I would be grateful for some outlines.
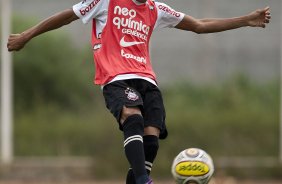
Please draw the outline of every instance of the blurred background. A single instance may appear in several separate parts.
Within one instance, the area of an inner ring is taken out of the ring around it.
[[[170,167],[173,159],[179,152],[189,147],[198,147],[204,149],[213,157],[216,169],[214,183],[238,183],[251,182],[267,184],[273,182],[282,183],[282,164],[279,160],[279,133],[281,38],[282,0],[174,0],[163,1],[175,9],[197,18],[228,18],[247,14],[256,9],[271,6],[272,20],[266,29],[246,28],[213,34],[200,35],[174,29],[168,29],[154,32],[151,42],[151,54],[153,63],[164,98],[167,114],[167,125],[169,129],[169,138],[161,142],[158,157],[154,165],[153,177],[165,182],[171,183]],[[94,70],[90,41],[91,25],[83,25],[79,20],[74,23],[36,38],[26,45],[22,51],[13,53],[13,152],[14,156],[11,165],[0,164],[0,182],[7,183],[17,180],[23,182],[45,181],[69,183],[77,181],[112,180],[123,179],[128,167],[127,161],[124,157],[122,136],[114,119],[105,107],[103,97],[99,86],[94,86],[92,82]],[[57,1],[35,0],[12,0],[12,33],[19,33],[57,12],[73,6],[79,0]],[[1,38],[1,42],[7,41]]]

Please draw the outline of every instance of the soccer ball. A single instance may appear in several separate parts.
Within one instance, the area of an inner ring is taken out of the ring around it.
[[[204,150],[197,148],[190,148],[182,151],[176,156],[172,164],[171,172],[177,184],[207,184],[211,178],[214,172],[214,167],[212,159]]]

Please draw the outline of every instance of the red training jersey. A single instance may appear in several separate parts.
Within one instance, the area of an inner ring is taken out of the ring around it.
[[[156,2],[149,0],[145,3],[139,3],[135,0],[84,0],[72,7],[77,16],[81,18],[84,23],[86,23],[92,20],[92,44],[94,52],[94,60],[96,69],[95,84],[104,85],[115,80],[134,78],[142,78],[152,83],[156,84],[156,76],[153,70],[150,58],[149,47],[149,43],[153,30],[158,28],[173,27],[177,25],[183,18],[185,14],[175,11],[164,3]]]

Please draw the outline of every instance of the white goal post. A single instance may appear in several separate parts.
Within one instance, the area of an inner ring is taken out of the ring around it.
[[[10,164],[13,159],[13,129],[12,122],[13,124],[12,117],[12,78],[12,63],[11,54],[7,50],[6,44],[10,33],[11,27],[11,0],[1,0],[1,23],[2,23],[1,27],[2,31],[1,38],[1,126],[0,130],[1,136],[1,150],[0,148],[1,153],[0,162],[4,164]]]

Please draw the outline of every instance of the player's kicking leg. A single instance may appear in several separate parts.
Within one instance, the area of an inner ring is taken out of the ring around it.
[[[159,146],[158,139],[159,133],[159,129],[154,127],[149,126],[144,129],[143,143],[145,156],[145,167],[148,174],[149,175],[151,171],[152,167],[158,151]],[[126,184],[136,184],[134,175],[132,167],[131,169],[130,167],[127,175]]]
[[[144,128],[144,120],[140,110],[138,107],[125,107],[124,105],[122,112],[120,122],[122,126],[123,130],[124,138],[124,148],[126,156],[129,162],[131,167],[130,174],[132,176],[131,181],[127,181],[127,183],[133,184],[136,182],[136,184],[146,184],[150,182],[152,183],[149,178],[147,172],[145,168],[145,155],[143,142]],[[135,182],[134,181],[135,178]]]

